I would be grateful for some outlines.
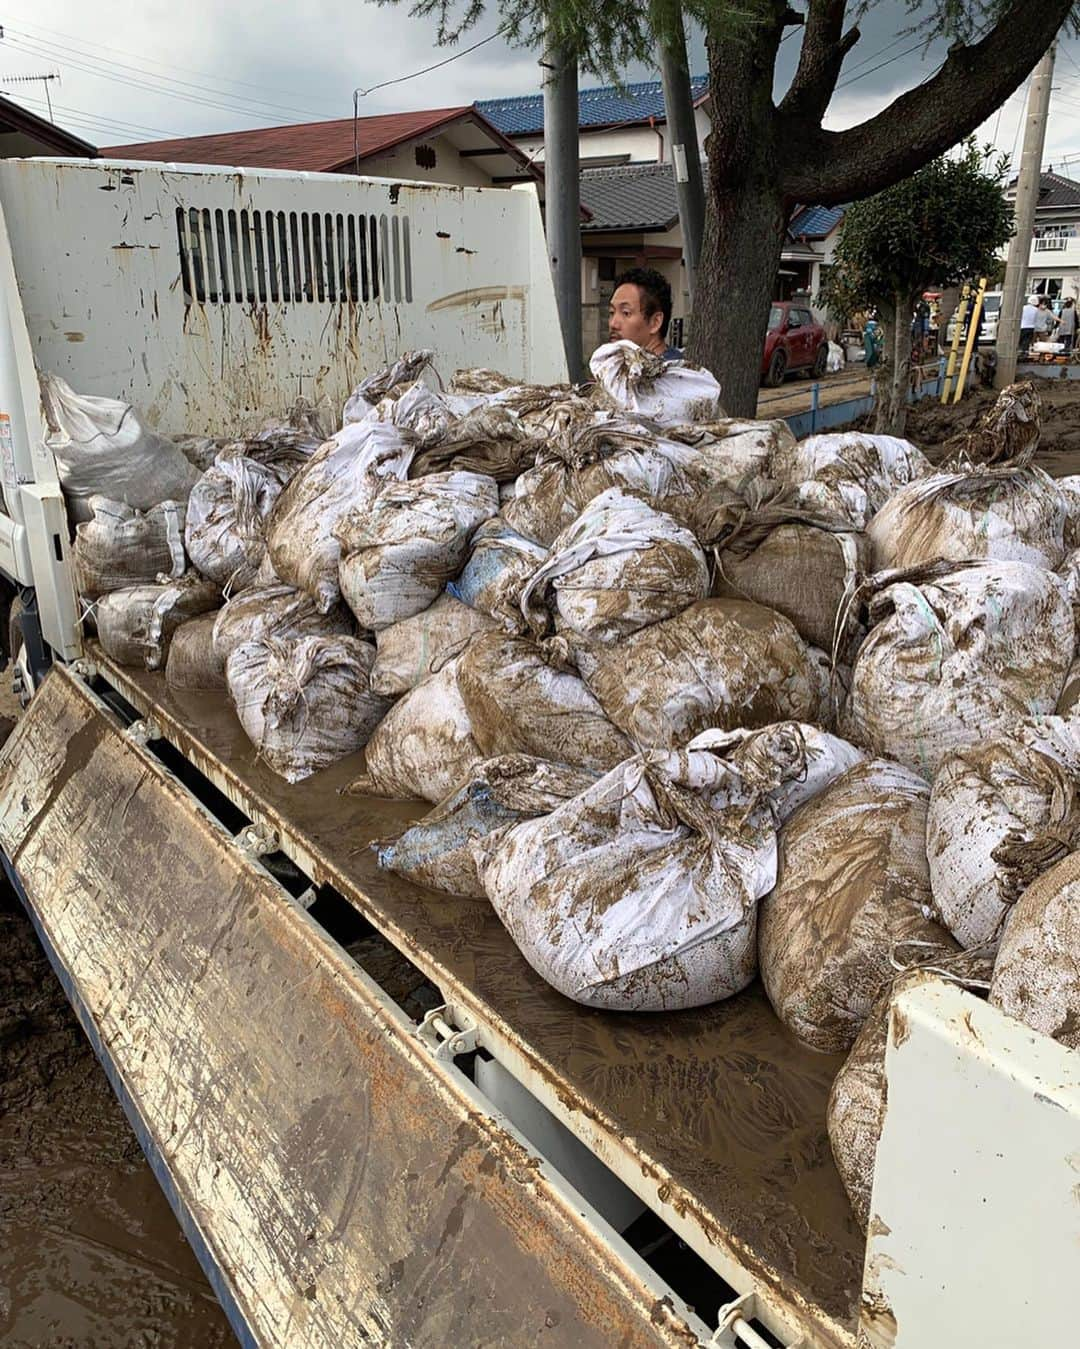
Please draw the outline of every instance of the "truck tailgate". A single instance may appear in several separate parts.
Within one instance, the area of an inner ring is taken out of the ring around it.
[[[85,684],[61,668],[51,674],[0,755],[0,841],[48,953],[243,1343],[265,1345],[439,1344],[674,1345],[696,1341],[686,1323],[621,1262],[527,1149],[442,1075],[404,1017],[253,858],[246,854],[153,755],[136,745]]]
[[[488,905],[427,892],[377,868],[368,842],[396,832],[425,811],[425,805],[340,795],[341,789],[363,769],[360,754],[292,787],[263,766],[223,696],[170,691],[160,675],[115,667],[96,649],[92,655],[104,677],[247,815],[275,830],[283,849],[318,883],[332,884],[439,987],[447,1001],[473,1018],[506,1067],[740,1293],[752,1286],[780,1323],[796,1327],[816,1345],[853,1345],[865,1247],[831,1158],[825,1127],[827,1094],[842,1057],[816,1054],[800,1046],[780,1025],[757,984],[735,999],[699,1010],[661,1015],[617,1015],[576,1006],[548,987],[523,959]]]

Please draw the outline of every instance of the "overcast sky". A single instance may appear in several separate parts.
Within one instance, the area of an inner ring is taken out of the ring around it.
[[[3,34],[0,89],[36,112],[45,113],[44,84],[11,82],[14,76],[60,74],[49,86],[55,121],[99,146],[351,115],[353,90],[406,76],[492,34],[498,25],[496,9],[453,49],[433,49],[433,23],[408,17],[407,5],[378,6],[353,0],[309,0],[294,6],[239,0],[223,7],[219,0],[92,0],[19,0],[15,7],[0,6]],[[884,0],[862,21],[862,38],[849,55],[825,125],[839,129],[858,123],[928,76],[941,61],[942,48],[912,51],[915,40],[897,34],[907,23],[901,1]],[[540,86],[536,55],[495,39],[427,74],[371,92],[359,99],[362,115],[464,104],[479,99],[536,92]],[[1060,46],[1044,162],[1080,179],[1080,43],[1072,40]],[[978,133],[1006,153],[1018,155],[1024,108],[1022,89]],[[799,33],[796,29],[782,47],[777,86],[782,89],[798,57]],[[694,72],[705,71],[704,44],[694,36],[690,50]],[[655,78],[655,71],[644,65],[626,72],[627,79]],[[600,82],[583,76],[582,86]]]

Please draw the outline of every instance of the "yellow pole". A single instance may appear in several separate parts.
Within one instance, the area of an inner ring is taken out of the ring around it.
[[[987,277],[981,277],[979,283],[972,310],[964,352],[953,401],[956,403],[960,402],[965,388],[967,375],[971,358],[977,339],[987,281]]]
[[[940,401],[943,405],[947,403],[960,343],[960,336],[966,314],[971,288],[969,283],[964,283],[959,304],[956,313],[956,319],[954,327],[954,335],[951,346],[949,358],[943,383]]]

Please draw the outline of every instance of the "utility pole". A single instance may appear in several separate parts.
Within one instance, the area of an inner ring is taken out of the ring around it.
[[[676,0],[657,25],[658,50],[666,117],[671,147],[691,311],[693,307],[704,226],[704,195],[700,155],[688,64],[681,0]]]
[[[1053,43],[1036,68],[1031,81],[1014,210],[1015,233],[1009,247],[998,328],[995,386],[1001,390],[1015,380],[1021,314],[1025,298],[1035,212],[1039,194],[1041,169],[1055,55]]]
[[[566,47],[550,40],[542,60],[543,80],[545,208],[546,237],[570,381],[579,383],[584,375],[582,344],[581,271],[582,264],[580,194],[578,76],[576,55]]]

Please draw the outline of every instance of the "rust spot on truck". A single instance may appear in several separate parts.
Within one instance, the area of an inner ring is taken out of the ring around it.
[[[81,342],[85,340],[85,334],[77,331],[67,331],[64,333],[65,339],[69,342]]]

